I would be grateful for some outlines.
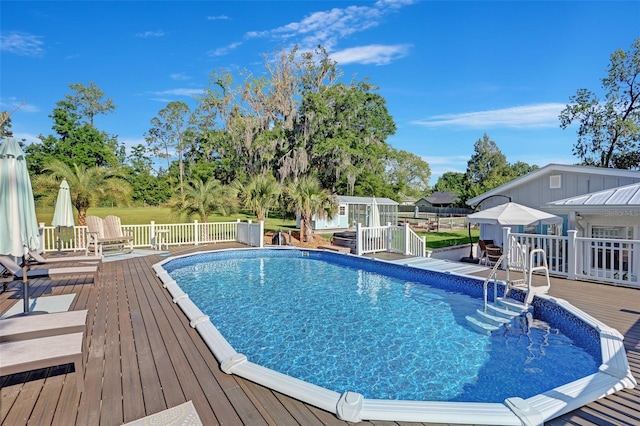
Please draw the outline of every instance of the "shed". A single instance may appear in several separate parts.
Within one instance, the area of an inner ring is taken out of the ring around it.
[[[312,217],[312,230],[319,230],[348,229],[355,226],[356,222],[368,227],[370,219],[371,206],[375,198],[380,217],[380,224],[390,223],[394,226],[398,224],[398,207],[399,203],[389,198],[346,196],[337,195],[339,206],[338,212],[332,219]],[[299,226],[299,217],[296,224]]]

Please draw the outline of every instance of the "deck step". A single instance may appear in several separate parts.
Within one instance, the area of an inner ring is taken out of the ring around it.
[[[496,300],[498,305],[506,308],[510,310],[517,311],[520,313],[527,312],[528,308],[524,303],[516,300],[509,297],[505,298],[499,296]]]
[[[484,334],[492,334],[490,333],[499,329],[498,326],[486,323],[481,321],[474,317],[470,316],[466,316],[466,319],[470,326],[477,332]]]
[[[511,310],[505,307],[498,306],[493,304],[487,304],[487,309],[490,314],[491,315],[505,318],[509,320],[520,315],[522,311],[517,311]]]
[[[348,247],[332,245],[322,245],[318,247],[321,249],[339,252],[344,253],[350,253],[351,249]]]
[[[476,311],[476,317],[481,321],[491,325],[500,326],[510,321],[510,319],[493,315],[484,311],[480,309]]]

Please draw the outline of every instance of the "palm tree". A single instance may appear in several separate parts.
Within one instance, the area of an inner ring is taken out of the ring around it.
[[[201,228],[201,237],[203,241],[207,239],[208,233],[208,227],[207,222],[210,215],[216,212],[226,215],[228,211],[234,207],[236,199],[229,187],[225,186],[218,180],[211,176],[208,180],[194,179],[190,180],[184,190],[184,194],[179,194],[170,199],[166,204],[177,216],[188,219],[197,216],[203,225]]]
[[[198,179],[193,179],[189,181],[182,195],[177,195],[170,199],[166,205],[179,217],[187,219],[197,216],[202,223],[206,223],[209,216],[215,212],[225,215],[234,206],[234,199],[229,188],[224,186],[219,180],[212,177],[205,181]]]
[[[91,167],[76,164],[72,167],[59,160],[52,160],[42,169],[51,173],[37,176],[33,180],[34,189],[43,196],[41,198],[46,205],[55,203],[58,191],[57,190],[62,179],[66,179],[70,188],[72,203],[78,212],[78,226],[86,226],[87,209],[96,205],[102,200],[111,200],[121,203],[129,202],[131,195],[131,188],[128,182],[120,178],[119,170],[95,166]]]
[[[337,200],[325,189],[321,188],[319,180],[314,176],[304,176],[296,182],[292,182],[288,184],[285,191],[287,196],[287,205],[289,210],[300,216],[301,240],[305,242],[313,242],[314,239],[311,227],[311,220],[314,215],[319,218],[332,217],[336,212],[338,207]]]
[[[244,208],[251,210],[256,214],[258,221],[264,221],[268,215],[270,209],[276,205],[282,192],[282,188],[273,175],[267,174],[259,174],[250,179],[248,183],[244,185],[237,180],[234,184],[234,188],[237,192],[243,204]]]

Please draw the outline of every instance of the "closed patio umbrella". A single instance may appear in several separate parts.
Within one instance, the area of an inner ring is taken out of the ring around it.
[[[377,227],[381,226],[379,208],[375,197],[374,196],[370,205],[370,210],[369,227]]]
[[[57,230],[57,248],[59,252],[61,249],[61,228],[67,228],[75,226],[73,214],[73,209],[71,199],[70,188],[65,178],[60,185],[53,217],[52,224]]]
[[[23,258],[24,313],[29,312],[29,303],[27,273],[24,257],[28,252],[39,248],[39,230],[36,215],[33,194],[24,153],[10,131],[0,146],[0,254]]]

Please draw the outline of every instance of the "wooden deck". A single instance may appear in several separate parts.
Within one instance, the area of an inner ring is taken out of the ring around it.
[[[32,296],[75,294],[71,310],[89,309],[88,348],[85,370],[85,390],[79,395],[76,389],[74,367],[64,366],[1,377],[0,425],[119,425],[191,400],[205,425],[347,425],[331,414],[240,378],[222,373],[214,357],[160,284],[150,266],[163,258],[152,255],[103,264],[101,282],[94,286],[90,276],[61,280],[33,280],[31,286]],[[640,290],[564,280],[553,280],[551,294],[565,299],[624,334],[629,361],[636,378],[640,378]],[[620,392],[565,415],[547,424],[610,425],[640,424],[640,389]],[[13,283],[0,297],[0,314],[22,298],[21,285]],[[234,244],[218,244],[211,246],[173,248],[174,254],[239,246]],[[401,422],[362,422],[366,424],[382,426],[417,424]]]

